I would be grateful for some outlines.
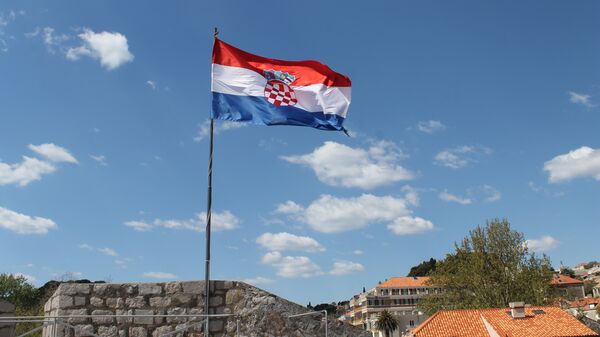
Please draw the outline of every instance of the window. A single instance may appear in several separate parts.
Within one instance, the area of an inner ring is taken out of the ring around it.
[[[408,289],[401,289],[401,295],[408,295]]]
[[[410,295],[416,295],[417,291],[416,289],[410,289]]]
[[[399,295],[399,289],[392,289],[392,295]]]
[[[410,327],[414,327],[415,323],[414,320],[410,320],[409,323]]]

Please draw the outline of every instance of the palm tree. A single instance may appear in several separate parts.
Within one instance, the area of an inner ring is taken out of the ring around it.
[[[380,331],[384,331],[385,337],[389,337],[391,332],[395,331],[398,327],[398,322],[395,317],[386,310],[383,310],[380,314],[375,324],[376,329]]]

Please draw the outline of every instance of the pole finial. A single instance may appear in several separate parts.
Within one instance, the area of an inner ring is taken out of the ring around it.
[[[215,27],[214,30],[214,38],[217,39],[218,37],[219,32],[217,27]]]

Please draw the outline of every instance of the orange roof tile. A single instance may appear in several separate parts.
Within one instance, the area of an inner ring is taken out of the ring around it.
[[[429,286],[425,283],[431,278],[427,277],[394,277],[389,279],[376,287],[379,288],[393,288],[412,287],[416,287]]]
[[[566,275],[561,274],[557,275],[556,273],[551,281],[552,286],[553,285],[579,285],[583,284],[583,281],[570,277]]]
[[[571,308],[577,308],[581,307],[585,310],[591,310],[590,305],[590,304],[594,304],[597,306],[600,302],[600,298],[596,298],[586,297],[587,298],[582,298],[569,302],[568,303],[568,307]]]
[[[598,336],[596,333],[581,323],[573,316],[557,307],[527,307],[525,311],[526,317],[521,319],[512,319],[509,308],[441,311],[432,316],[412,331],[415,337],[437,337],[442,336],[465,337],[490,337],[485,322],[501,336],[512,337],[529,337],[533,336],[540,337],[579,336],[579,337]],[[543,313],[535,313],[534,310],[543,310]]]

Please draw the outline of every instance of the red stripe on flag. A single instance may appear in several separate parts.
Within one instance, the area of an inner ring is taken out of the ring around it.
[[[261,74],[266,70],[279,70],[290,74],[296,76],[296,80],[291,84],[294,86],[305,86],[315,84],[325,84],[326,86],[347,87],[351,87],[351,80],[346,76],[334,71],[326,65],[314,60],[298,61],[287,61],[267,58],[251,54],[228,44],[216,38],[213,49],[212,60],[213,63],[227,66],[246,68]]]

